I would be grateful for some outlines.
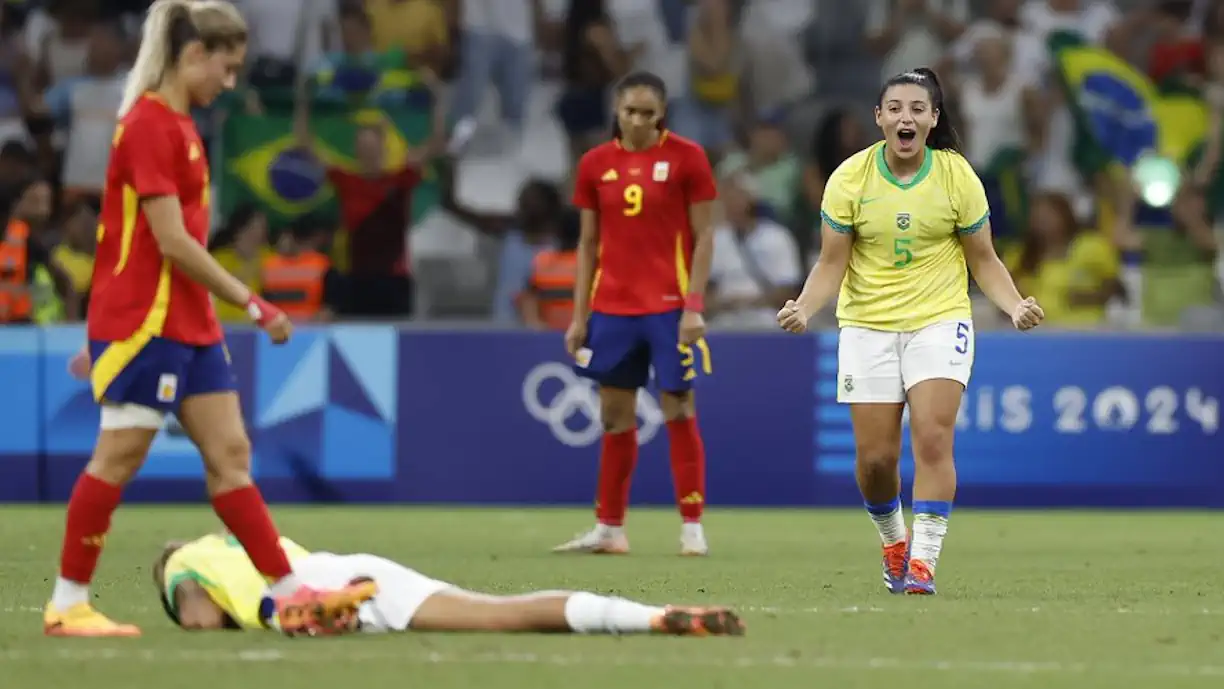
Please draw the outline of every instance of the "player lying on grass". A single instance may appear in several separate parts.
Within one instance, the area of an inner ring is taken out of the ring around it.
[[[365,602],[330,618],[313,611],[283,609],[278,620],[268,597],[267,584],[235,539],[227,534],[214,534],[189,542],[170,542],[153,566],[154,577],[164,609],[175,623],[186,630],[252,629],[292,629],[299,620],[284,619],[288,615],[319,620],[305,632],[309,635],[327,635],[353,632],[375,633],[408,631],[499,632],[650,633],[673,635],[743,635],[744,625],[735,613],[724,608],[658,607],[622,599],[581,592],[550,591],[518,596],[495,596],[471,592],[431,578],[385,558],[367,554],[310,553],[287,538],[280,543],[293,562],[295,572],[307,586],[345,586],[365,584]]]

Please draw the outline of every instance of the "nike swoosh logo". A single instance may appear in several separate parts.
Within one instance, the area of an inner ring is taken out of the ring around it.
[[[879,197],[875,197],[871,198],[860,198],[860,205],[865,205],[873,202],[879,200]]]

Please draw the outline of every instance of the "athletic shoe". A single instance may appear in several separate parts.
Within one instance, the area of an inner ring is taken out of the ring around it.
[[[745,632],[745,625],[736,613],[728,609],[722,608],[668,607],[663,614],[652,621],[652,628],[655,633],[679,636],[743,636]]]
[[[141,630],[133,625],[114,622],[94,609],[89,603],[80,603],[61,611],[48,602],[44,612],[44,635],[57,637],[124,638],[140,637]]]

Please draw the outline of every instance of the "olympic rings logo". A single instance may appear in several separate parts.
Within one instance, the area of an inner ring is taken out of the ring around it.
[[[568,447],[585,447],[594,444],[603,434],[598,396],[593,381],[579,377],[564,363],[548,362],[536,366],[525,376],[522,387],[522,398],[525,409],[532,418],[547,425],[555,438]],[[663,423],[663,416],[656,400],[643,389],[637,392],[638,445],[648,444],[654,437]],[[549,383],[558,380],[562,388],[547,400],[541,399]],[[576,428],[569,423],[576,417],[581,418]]]

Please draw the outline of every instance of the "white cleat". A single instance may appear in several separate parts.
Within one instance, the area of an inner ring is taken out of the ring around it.
[[[567,542],[553,548],[552,553],[614,554],[627,554],[629,550],[629,542],[621,529],[597,525],[594,529],[578,536]]]
[[[680,542],[681,546],[680,553],[683,556],[706,556],[709,552],[709,548],[703,530],[702,525],[698,523],[685,523],[682,527]]]

